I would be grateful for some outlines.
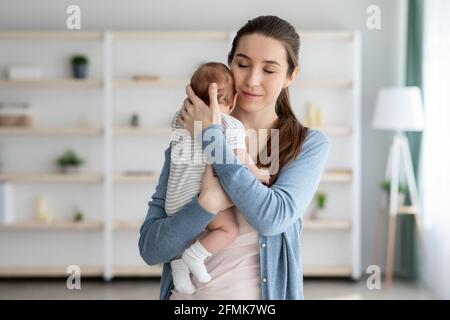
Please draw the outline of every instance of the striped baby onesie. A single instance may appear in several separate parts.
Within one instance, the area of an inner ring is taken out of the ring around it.
[[[200,192],[201,184],[206,167],[207,161],[202,151],[202,147],[200,143],[191,137],[187,130],[184,130],[177,120],[179,115],[179,110],[175,115],[172,121],[171,158],[165,205],[166,212],[168,216],[172,216],[188,203]],[[241,122],[235,118],[227,114],[221,113],[222,126],[225,133],[227,145],[233,150],[240,149],[246,149],[245,137],[245,128]]]

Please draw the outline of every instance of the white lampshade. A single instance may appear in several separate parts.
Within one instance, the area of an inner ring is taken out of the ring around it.
[[[373,127],[377,129],[400,131],[421,131],[424,126],[424,115],[422,101],[419,87],[394,87],[392,88],[383,88],[379,90],[373,122]]]

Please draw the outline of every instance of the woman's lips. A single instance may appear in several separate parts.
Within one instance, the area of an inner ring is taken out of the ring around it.
[[[250,99],[254,100],[259,98],[263,95],[253,94],[255,93],[250,93],[245,91],[241,91],[246,98],[249,99]]]

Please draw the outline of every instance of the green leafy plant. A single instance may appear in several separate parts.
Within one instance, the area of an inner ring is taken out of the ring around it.
[[[320,193],[317,193],[317,204],[318,208],[322,209],[325,208],[327,199],[327,194],[322,192],[318,192]]]
[[[85,55],[84,55],[78,54],[80,55],[74,55],[71,60],[72,62],[72,64],[87,64],[89,60],[88,59]]]
[[[82,211],[78,210],[74,215],[73,219],[75,222],[79,222],[84,220],[84,215]]]
[[[380,184],[381,189],[387,193],[390,193],[391,183],[391,181],[389,180],[384,180],[386,181],[382,181]],[[404,183],[399,183],[398,193],[407,193],[408,189],[407,185]]]
[[[75,167],[80,166],[85,163],[84,159],[83,159],[76,154],[75,151],[71,150],[67,150],[62,156],[57,159],[57,164],[61,167],[68,167],[70,166]]]

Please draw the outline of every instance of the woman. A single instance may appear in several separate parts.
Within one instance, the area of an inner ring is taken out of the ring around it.
[[[149,204],[147,216],[140,230],[139,250],[142,257],[149,265],[164,263],[160,299],[303,299],[302,268],[300,249],[300,235],[302,228],[302,216],[318,187],[329,149],[329,139],[320,132],[303,127],[295,116],[290,103],[288,88],[299,72],[298,58],[300,42],[298,34],[288,22],[273,16],[262,16],[249,21],[241,28],[234,39],[227,61],[233,74],[238,95],[237,106],[233,115],[243,123],[247,130],[278,129],[279,145],[277,152],[271,152],[271,136],[256,135],[258,145],[264,146],[279,168],[272,176],[270,186],[263,185],[235,157],[231,150],[227,147],[220,123],[220,115],[217,102],[217,89],[213,83],[210,87],[210,106],[205,105],[187,86],[188,99],[184,101],[179,122],[193,134],[194,121],[201,121],[203,132],[214,135],[213,142],[203,140],[202,148],[221,150],[225,159],[233,159],[224,163],[217,161],[213,166],[216,176],[209,165],[204,177],[200,194],[182,209],[176,216],[168,218],[164,210],[170,155],[170,147],[165,153],[165,163],[155,192]],[[228,249],[206,260],[205,264],[213,279],[189,297],[174,292],[169,261],[178,256],[197,238],[217,213],[235,205],[240,226],[240,235]],[[264,148],[259,148],[255,153],[262,152]]]

